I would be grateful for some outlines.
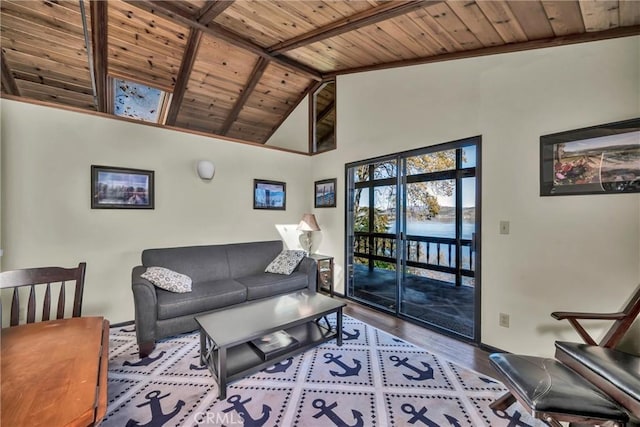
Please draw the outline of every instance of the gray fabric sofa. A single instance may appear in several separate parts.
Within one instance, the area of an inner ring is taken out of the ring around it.
[[[136,334],[141,358],[148,356],[155,347],[155,340],[178,334],[196,330],[195,316],[236,305],[308,288],[313,293],[316,289],[316,263],[306,256],[291,275],[264,273],[265,268],[283,249],[282,241],[257,242],[219,245],[148,249],[142,252],[142,265],[134,267],[132,271],[132,289],[134,297]],[[189,276],[192,280],[192,291],[187,293],[174,293],[158,288],[140,276],[151,266],[164,267]]]

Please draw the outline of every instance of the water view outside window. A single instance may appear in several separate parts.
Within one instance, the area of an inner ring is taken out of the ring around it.
[[[164,92],[159,89],[153,88],[142,84],[119,79],[114,79],[114,114],[118,116],[131,118],[144,121],[158,123],[160,112],[164,98]]]
[[[476,252],[474,248],[476,225],[476,144],[447,144],[449,149],[398,154],[387,159],[348,167],[349,215],[347,229],[347,259],[350,273],[347,289],[348,295],[386,311],[404,315],[457,333],[470,338],[474,337]]]

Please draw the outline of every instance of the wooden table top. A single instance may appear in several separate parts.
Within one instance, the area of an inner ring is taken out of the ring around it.
[[[99,391],[97,385],[99,380],[104,332],[108,335],[108,323],[101,317],[80,317],[28,324],[2,329],[0,345],[1,389],[1,425],[6,426],[87,426],[93,424],[100,393],[107,390]]]

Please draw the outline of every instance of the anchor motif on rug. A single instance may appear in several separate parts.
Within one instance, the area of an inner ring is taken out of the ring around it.
[[[180,412],[185,403],[184,401],[178,400],[172,412],[165,414],[163,412],[160,400],[170,396],[170,392],[163,396],[160,396],[160,390],[154,390],[145,395],[145,397],[148,401],[136,406],[139,408],[148,405],[150,406],[152,417],[150,421],[145,424],[141,424],[135,420],[129,419],[125,427],[152,427],[163,426],[168,421]]]
[[[356,366],[351,367],[341,361],[342,355],[335,356],[331,353],[325,353],[324,356],[327,359],[325,363],[330,363],[332,362],[344,369],[344,372],[341,373],[337,371],[330,370],[330,375],[340,377],[357,376],[360,371],[362,366],[360,361],[356,359],[352,359],[355,365]]]
[[[497,384],[497,382],[488,378],[482,377],[478,377],[480,380],[488,384]]]
[[[317,399],[313,401],[312,406],[317,409],[320,409],[320,411],[312,416],[317,419],[323,416],[327,417],[338,427],[364,427],[363,413],[353,409],[351,411],[353,416],[355,420],[355,424],[348,424],[336,413],[332,410],[338,406],[337,402],[327,405],[325,399]]]
[[[130,330],[122,328],[121,330],[120,328],[120,332],[131,333],[135,332],[135,327],[131,329]]]
[[[268,373],[283,373],[287,371],[290,366],[292,366],[293,360],[292,356],[284,361],[278,362],[271,367],[269,368],[264,369],[263,372]]]
[[[401,406],[402,411],[409,415],[413,415],[407,422],[410,424],[414,424],[419,421],[425,425],[429,427],[441,427],[441,426],[426,416],[427,408],[423,406],[420,410],[416,410],[416,409],[411,403],[406,403]],[[461,427],[460,423],[455,417],[445,414],[443,414],[452,427]]]
[[[189,369],[192,370],[200,371],[201,370],[205,370],[209,368],[205,365],[203,365],[191,363],[189,366]],[[193,357],[195,359],[200,359],[200,355],[199,354]]]
[[[521,414],[518,410],[514,412],[513,416],[511,416],[507,413],[503,411],[492,410],[497,417],[510,421],[509,422],[506,427],[533,427],[529,424],[521,421]]]
[[[251,401],[253,398],[248,398],[242,402],[240,395],[233,395],[226,400],[233,405],[232,406],[223,410],[223,412],[227,413],[233,410],[244,420],[244,427],[261,427],[268,421],[272,408],[263,403],[261,417],[257,419],[252,418],[245,404]]]
[[[342,335],[343,333],[343,341],[354,340],[358,339],[360,336],[360,330],[355,328],[353,333],[350,333],[344,329],[343,329]]]
[[[393,355],[388,358],[393,362],[395,362],[394,367],[404,366],[410,369],[418,374],[418,376],[413,376],[406,374],[402,374],[407,380],[422,381],[434,378],[434,372],[430,365],[426,362],[420,362],[427,370],[422,370],[415,366],[408,363],[408,358],[401,358],[395,355]]]
[[[165,351],[161,351],[156,357],[153,357],[149,356],[142,359],[137,362],[132,363],[128,361],[124,361],[123,366],[134,366],[132,367],[148,366],[163,357],[165,353]],[[136,355],[138,353],[132,353],[132,355]]]

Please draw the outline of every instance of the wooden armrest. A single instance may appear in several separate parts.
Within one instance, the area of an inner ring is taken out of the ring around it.
[[[554,318],[558,320],[569,319],[583,319],[606,320],[615,320],[622,319],[627,315],[624,313],[595,313],[573,312],[552,312],[551,315]]]

